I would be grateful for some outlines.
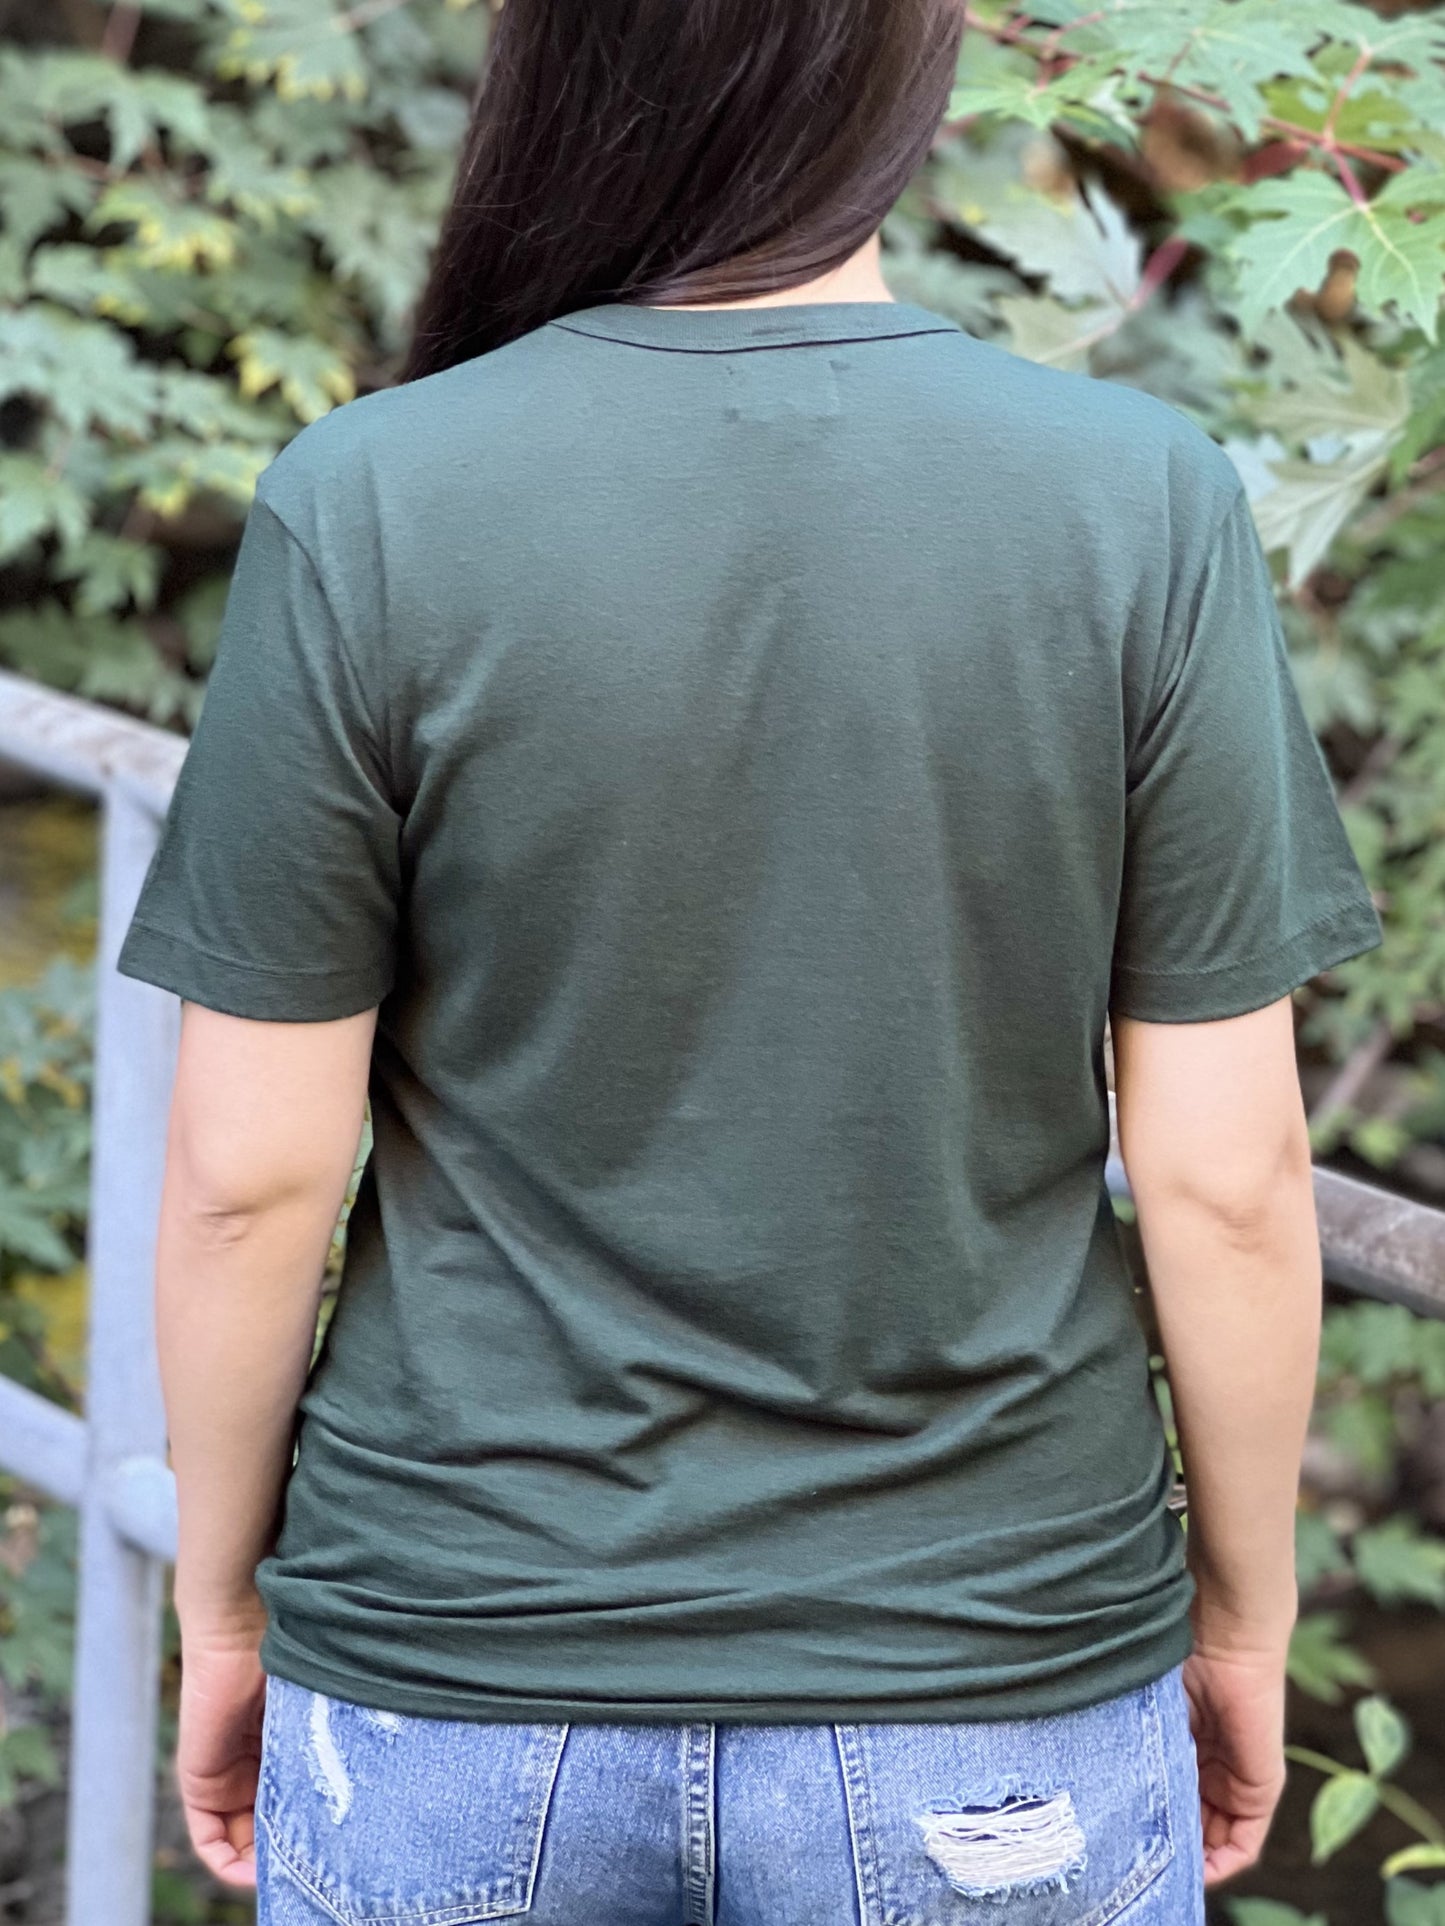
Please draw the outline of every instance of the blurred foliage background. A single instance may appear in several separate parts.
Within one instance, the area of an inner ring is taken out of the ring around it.
[[[884,230],[892,287],[1033,359],[1146,388],[1199,420],[1234,456],[1272,558],[1297,675],[1388,930],[1386,945],[1299,995],[1301,1062],[1319,1153],[1429,1201],[1445,1201],[1445,678],[1445,23],[1437,6],[1291,0],[1039,0],[1025,11],[982,0],[971,10],[959,83],[933,154]],[[488,7],[471,0],[0,0],[0,663],[181,730],[198,714],[234,548],[257,474],[301,424],[394,377],[487,42]],[[1392,1306],[1332,1304],[1298,1537],[1304,1608],[1292,1659],[1293,1780],[1265,1865],[1213,1913],[1244,1926],[1445,1926],[1445,1331]],[[10,784],[0,794],[0,1052],[0,1368],[63,1403],[81,1396],[95,839],[87,810]],[[35,1819],[63,1766],[70,1546],[67,1520],[8,1486],[0,1552],[0,1800]],[[0,1832],[0,1918],[52,1918],[40,1822]],[[156,1920],[219,1921],[247,1916],[188,1872],[173,1835],[157,1857]]]

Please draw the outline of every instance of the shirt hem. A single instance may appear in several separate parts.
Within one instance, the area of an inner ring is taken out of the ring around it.
[[[1311,923],[1270,953],[1196,972],[1153,972],[1115,965],[1110,1003],[1112,1013],[1147,1021],[1203,1021],[1223,1019],[1266,1007],[1331,968],[1379,946],[1384,934],[1375,908],[1351,904]]]
[[[380,1005],[387,988],[362,972],[308,972],[249,965],[208,952],[184,938],[134,919],[129,926],[116,963],[117,973],[156,985],[184,999],[229,1015],[275,1021],[318,1021],[340,1019]]]
[[[520,1698],[488,1691],[443,1688],[354,1672],[322,1662],[271,1624],[264,1635],[260,1656],[266,1673],[328,1697],[399,1715],[448,1720],[507,1723],[677,1724],[682,1723],[777,1724],[974,1723],[1045,1717],[1082,1709],[1154,1683],[1184,1661],[1193,1650],[1192,1624],[1185,1616],[1121,1653],[1116,1652],[1061,1679],[1046,1677],[994,1687],[980,1686],[905,1704],[887,1697],[845,1696],[807,1699],[710,1699],[631,1702],[539,1695]]]

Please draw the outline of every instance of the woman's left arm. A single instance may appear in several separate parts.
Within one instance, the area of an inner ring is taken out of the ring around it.
[[[177,1772],[192,1843],[208,1869],[230,1885],[254,1883],[254,1806],[265,1690],[257,1652],[265,1619],[253,1578],[257,1565],[271,1548],[292,1456],[295,1415],[311,1361],[326,1257],[354,1164],[362,1126],[376,1010],[316,1023],[232,1017],[186,1001],[171,1112],[157,1251],[157,1338],[180,1517],[175,1597],[182,1635],[182,1693]]]

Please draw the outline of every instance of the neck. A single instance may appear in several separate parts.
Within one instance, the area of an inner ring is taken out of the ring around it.
[[[666,305],[685,305],[698,311],[760,308],[800,304],[856,302],[891,303],[894,298],[881,272],[881,243],[876,233],[861,249],[835,269],[800,285],[775,292],[731,302],[672,304]]]

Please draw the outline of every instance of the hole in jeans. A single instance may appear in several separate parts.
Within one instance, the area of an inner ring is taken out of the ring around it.
[[[331,1704],[324,1695],[313,1693],[309,1707],[307,1752],[314,1789],[323,1797],[332,1821],[339,1826],[352,1808],[353,1791],[351,1779],[332,1732],[330,1717]]]
[[[1049,1795],[1012,1797],[993,1807],[936,1806],[917,1816],[926,1853],[957,1891],[971,1897],[1053,1887],[1062,1890],[1085,1863],[1085,1842],[1067,1789]]]

